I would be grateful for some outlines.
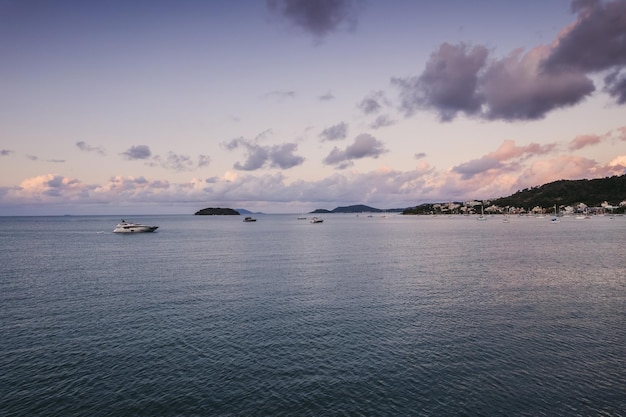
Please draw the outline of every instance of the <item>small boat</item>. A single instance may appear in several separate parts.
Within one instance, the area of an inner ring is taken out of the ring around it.
[[[558,223],[560,222],[559,217],[559,212],[556,204],[554,207],[554,217],[552,217],[550,221],[553,223]]]
[[[310,221],[310,223],[322,223],[323,221],[324,220],[318,217],[313,217]]]
[[[153,232],[157,230],[159,226],[150,226],[138,223],[128,222],[122,219],[121,223],[117,224],[112,233],[140,233]]]
[[[256,219],[251,217],[245,217],[243,221],[244,222],[256,222]]]
[[[484,212],[483,205],[481,205],[481,215],[477,217],[477,220],[480,221],[485,221],[488,219],[484,216]]]

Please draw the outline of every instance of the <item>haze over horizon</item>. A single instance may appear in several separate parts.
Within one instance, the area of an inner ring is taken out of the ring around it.
[[[241,207],[253,212],[296,213],[360,204],[383,208],[413,207],[421,203],[495,198],[561,179],[589,179],[626,174],[626,0],[569,0],[515,2],[446,0],[435,2],[354,0],[180,1],[0,0],[0,215],[117,214],[182,214],[208,207]]]

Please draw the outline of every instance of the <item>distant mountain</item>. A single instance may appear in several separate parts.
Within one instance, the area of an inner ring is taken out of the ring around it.
[[[315,214],[326,213],[353,213],[370,212],[374,213],[387,212],[401,212],[405,209],[384,209],[386,210],[371,207],[366,205],[353,205],[347,206],[338,207],[332,210],[321,209],[317,209],[310,213],[317,213]]]
[[[382,212],[383,210],[375,208],[365,205],[352,205],[350,206],[337,207],[330,212],[334,213],[350,213],[373,212]]]
[[[241,208],[237,208],[236,211],[243,215],[254,214],[263,214],[260,212],[252,212],[248,210]]]
[[[314,210],[312,213],[318,214],[323,213],[349,213],[372,212],[382,212],[382,210],[364,205],[350,205],[352,206],[337,207],[333,210],[319,209]]]
[[[205,208],[196,212],[194,215],[239,215],[241,214],[237,211],[230,208]]]

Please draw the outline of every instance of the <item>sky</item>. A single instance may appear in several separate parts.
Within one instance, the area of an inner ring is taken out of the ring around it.
[[[626,174],[626,0],[530,0],[521,2],[446,0],[435,1],[383,0],[0,0],[0,215],[127,214],[187,214],[208,207],[228,207],[268,213],[295,213],[363,203],[381,209],[410,207],[429,202],[488,200],[557,180],[598,178]]]

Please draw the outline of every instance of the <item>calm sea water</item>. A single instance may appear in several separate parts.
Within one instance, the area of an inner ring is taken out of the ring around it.
[[[155,234],[118,235],[111,233],[118,217],[0,217],[0,415],[5,416],[502,416],[625,416],[626,404],[626,217],[582,219],[564,218],[559,224],[532,218],[513,218],[509,224],[496,217],[480,223],[473,218],[327,215],[323,224],[311,224],[292,215],[257,215],[257,223],[243,223],[240,216],[139,216],[129,219],[161,226]]]

